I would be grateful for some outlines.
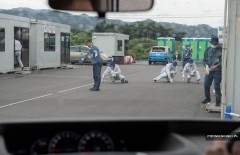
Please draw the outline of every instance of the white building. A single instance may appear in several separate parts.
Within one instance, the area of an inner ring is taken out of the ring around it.
[[[32,18],[31,22],[30,35],[30,67],[33,68],[35,67],[38,68],[61,67],[59,66],[70,63],[70,27],[71,26],[62,24],[56,23],[40,20],[33,20]]]
[[[22,60],[23,64],[25,67],[29,67],[29,35],[30,23],[28,18],[21,17],[3,14],[0,14],[0,72],[5,72],[14,71],[16,64],[14,48],[15,48],[14,43],[14,37],[16,36],[21,38],[21,42],[23,47],[22,52]]]
[[[128,55],[129,39],[129,35],[114,33],[94,33],[93,32],[92,37],[93,44],[99,48],[99,50],[104,52],[111,56],[113,56],[115,62],[118,63],[122,64],[123,62],[124,56],[126,56]]]
[[[45,21],[32,19],[4,14],[0,14],[0,73],[15,71],[19,69],[19,67],[15,57],[15,52],[14,39],[16,36],[23,46],[21,59],[23,63],[24,67],[35,68],[41,68],[60,67],[63,65],[70,63],[70,31],[71,27],[68,25],[61,24]]]

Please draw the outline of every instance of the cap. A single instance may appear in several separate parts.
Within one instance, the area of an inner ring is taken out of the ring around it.
[[[108,66],[109,64],[109,67],[111,67],[115,65],[114,61],[110,61],[112,62],[109,62]]]
[[[193,64],[194,60],[193,62],[193,59],[191,59],[187,62],[189,62],[189,64]]]
[[[210,43],[214,45],[218,45],[219,41],[218,37],[213,35],[211,37]]]
[[[177,65],[177,61],[173,61],[172,63],[173,67],[176,67]]]

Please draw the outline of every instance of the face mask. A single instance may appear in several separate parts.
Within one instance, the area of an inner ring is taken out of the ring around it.
[[[215,49],[217,46],[218,45],[212,45],[211,43],[210,47],[211,45],[211,48]]]

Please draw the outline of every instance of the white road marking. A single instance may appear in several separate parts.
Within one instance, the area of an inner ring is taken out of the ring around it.
[[[41,98],[42,98],[53,95],[54,94],[47,94],[45,95],[39,96],[34,98],[28,99],[21,101],[13,103],[8,104],[3,106],[0,106],[0,109],[6,107],[13,105],[20,104],[18,103],[23,103],[29,101],[35,100]]]
[[[0,106],[0,110],[2,108],[8,107],[12,105],[16,105],[17,104],[26,102],[42,98],[47,97],[55,94],[53,93],[49,94],[48,94],[40,96],[37,97],[24,100],[13,103],[8,104],[3,106]],[[85,87],[92,85],[93,85],[93,83],[89,83],[91,84],[88,84],[72,88],[60,91],[57,93],[62,93],[73,90]]]
[[[30,77],[47,77],[60,78],[88,78],[92,76],[68,76],[60,75],[62,76],[48,75],[27,75]]]
[[[94,84],[92,83],[84,85],[81,86],[68,89],[60,91],[57,93],[61,93],[73,90],[81,88],[92,85]]]

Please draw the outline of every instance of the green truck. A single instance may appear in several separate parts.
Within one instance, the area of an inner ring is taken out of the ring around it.
[[[181,58],[182,58],[186,43],[187,44],[189,44],[192,50],[192,59],[197,60],[202,60],[204,56],[204,51],[205,53],[206,48],[210,46],[210,38],[182,38],[181,41]]]

